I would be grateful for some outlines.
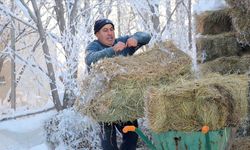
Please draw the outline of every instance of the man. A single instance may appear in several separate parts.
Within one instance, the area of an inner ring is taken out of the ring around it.
[[[98,38],[88,45],[86,49],[86,56],[85,60],[89,70],[92,63],[94,63],[101,59],[109,57],[113,57],[121,55],[126,56],[132,55],[142,46],[148,43],[151,38],[149,34],[142,32],[137,32],[131,36],[123,36],[115,39],[114,26],[111,20],[107,19],[100,19],[95,22],[94,29],[95,36]],[[123,137],[122,140],[123,140],[120,149],[125,150],[135,150],[138,138],[137,134],[133,132],[129,132],[125,134],[122,132],[122,128],[127,125],[133,125],[138,127],[137,119],[132,122],[110,123],[100,123],[101,127],[101,143],[104,150],[118,150],[116,138],[116,129],[120,131]]]

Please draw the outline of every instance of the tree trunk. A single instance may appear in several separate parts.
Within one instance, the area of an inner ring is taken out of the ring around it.
[[[3,66],[4,58],[1,58],[0,56],[0,74],[2,69]]]
[[[192,51],[192,1],[190,0],[188,0],[188,34],[189,48],[188,46],[189,51]]]
[[[79,0],[75,0],[75,2],[70,4],[69,8],[71,8],[71,10],[67,10],[65,11],[70,11],[70,13],[68,16],[67,14],[67,18],[69,21],[66,27],[64,15],[65,12],[63,11],[64,9],[61,1],[56,0],[56,7],[55,5],[57,20],[61,26],[60,28],[61,32],[61,36],[69,36],[66,38],[69,38],[66,43],[62,43],[63,47],[66,57],[66,70],[67,76],[64,80],[63,78],[64,84],[64,88],[65,88],[64,92],[63,103],[63,109],[65,108],[72,107],[76,99],[75,92],[74,94],[74,89],[77,88],[76,80],[77,78],[77,74],[78,70],[77,69],[78,65],[78,61],[75,54],[74,49],[74,37],[76,33],[75,26],[76,21],[75,19],[78,9],[78,4]],[[68,3],[64,4],[67,5],[67,4]]]
[[[153,15],[152,14],[151,20],[153,24],[154,29],[156,33],[159,33],[160,29],[160,27],[159,24],[160,26],[159,13],[157,13],[159,8],[159,5],[157,4],[154,5],[150,4],[150,9]]]
[[[102,4],[104,0],[98,0],[99,3],[98,8],[98,12],[100,16],[100,18],[104,18],[104,12],[103,5]]]
[[[150,16],[150,19],[153,24],[154,33],[157,33],[155,34],[156,38],[156,42],[159,42],[161,38],[161,35],[159,35],[160,31],[160,26],[159,11],[159,1],[154,1],[154,2],[147,0],[148,4],[149,5],[152,16]]]
[[[11,47],[13,52],[12,52],[11,69],[11,108],[15,110],[16,110],[16,76],[15,69],[16,71],[15,67],[16,69],[15,62],[15,22],[13,18],[12,17],[11,30]],[[11,5],[11,8],[14,13],[14,0],[12,0],[11,3],[12,7]]]
[[[66,22],[65,24],[64,13],[64,8],[62,2],[62,0],[55,0],[55,2],[56,6],[54,8],[56,13],[56,17],[59,27],[59,28],[61,35],[62,35],[65,30],[65,26]]]
[[[41,39],[42,47],[45,58],[47,68],[48,72],[48,75],[51,81],[50,82],[50,86],[52,94],[52,98],[55,105],[55,108],[58,110],[56,111],[62,110],[62,106],[60,102],[57,88],[56,83],[55,75],[53,66],[51,62],[51,57],[48,46],[47,41],[45,35],[45,31],[44,31],[41,19],[41,16],[37,6],[37,4],[35,0],[31,0],[32,4],[37,20],[37,25],[39,34]]]
[[[166,0],[166,4],[165,2],[166,8],[166,19],[167,21],[170,17],[171,15],[171,0]]]
[[[120,6],[121,5],[117,4],[117,20],[118,28],[117,26],[118,30],[117,29],[118,32],[118,37],[121,36],[121,13]]]
[[[109,6],[107,9],[106,14],[106,18],[109,18],[110,13],[111,15],[112,10],[112,6],[114,1],[112,0],[110,0],[108,7]]]
[[[83,17],[85,20],[85,22],[89,23],[91,14],[92,12],[92,10],[86,10],[90,8],[90,0],[84,0],[84,6],[83,11],[85,11],[84,15],[83,13]],[[85,23],[85,28],[86,26],[87,30],[88,33],[93,32],[92,30],[92,26],[90,26],[86,24]]]

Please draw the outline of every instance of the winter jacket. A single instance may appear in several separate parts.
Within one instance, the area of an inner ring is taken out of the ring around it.
[[[86,49],[86,55],[85,62],[87,65],[88,66],[88,70],[92,63],[94,63],[103,58],[107,58],[116,56],[120,55],[125,56],[132,55],[142,46],[149,43],[151,37],[148,33],[142,32],[136,32],[134,35],[130,36],[123,36],[116,39],[115,40],[114,45],[120,41],[124,43],[131,37],[135,38],[136,39],[138,43],[137,47],[128,47],[123,50],[119,52],[115,52],[112,47],[104,45],[100,41],[96,40],[95,40],[88,45]]]

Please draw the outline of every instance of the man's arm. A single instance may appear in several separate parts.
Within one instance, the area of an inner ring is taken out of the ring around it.
[[[92,42],[91,44],[90,42],[90,46],[89,44],[86,50],[87,53],[86,54],[85,63],[89,66],[93,63],[94,63],[103,58],[108,57],[113,57],[115,54],[115,52],[112,47],[106,48],[100,50],[98,50],[102,47],[97,44],[98,43]]]
[[[135,34],[129,37],[130,36],[122,37],[118,40],[120,40],[126,43],[127,48],[122,51],[121,54],[125,56],[129,55],[133,55],[136,51],[137,50],[142,46],[148,44],[151,38],[151,37],[148,33],[142,32],[136,32]]]
[[[144,32],[137,32],[131,37],[136,39],[138,43],[137,46],[141,46],[140,47],[144,45],[148,44],[151,38],[151,37],[148,33]]]
[[[112,47],[101,49],[102,48],[98,43],[94,42],[90,43],[86,50],[87,52],[85,60],[86,64],[89,66],[93,63],[94,63],[103,58],[108,57],[112,57],[116,55],[116,53],[118,54],[122,53],[124,56],[129,55],[131,55],[138,49],[142,46],[146,44],[150,41],[151,37],[148,33],[142,32],[136,32],[133,36],[129,37],[130,36],[126,36],[119,38],[118,39],[118,43]],[[137,41],[137,45],[133,47],[129,47],[124,50],[122,49],[124,49],[126,45],[125,46],[126,41],[130,38],[133,38]],[[124,43],[121,43],[122,42]]]

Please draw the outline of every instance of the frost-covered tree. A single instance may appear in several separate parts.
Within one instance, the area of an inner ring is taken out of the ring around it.
[[[191,35],[187,34],[192,32],[187,18],[191,16],[188,0],[152,0],[154,1],[146,0],[135,1],[129,0],[97,0],[93,1],[87,0],[19,0],[15,0],[15,10],[13,11],[8,3],[4,2],[0,3],[0,14],[7,20],[15,19],[15,41],[18,45],[14,54],[9,42],[0,55],[0,67],[3,58],[16,56],[16,78],[17,88],[26,82],[22,77],[27,72],[31,73],[32,77],[38,80],[34,81],[38,86],[39,91],[43,91],[47,90],[46,86],[49,86],[48,94],[53,101],[57,110],[61,110],[72,106],[78,94],[77,80],[78,76],[84,69],[78,70],[78,66],[84,66],[84,53],[86,45],[95,38],[93,32],[93,25],[95,20],[99,18],[106,17],[110,19],[114,22],[117,35],[133,34],[136,31],[145,31],[150,33],[153,37],[150,44],[151,46],[156,42],[163,42],[167,39],[174,40],[177,46],[184,50],[189,48],[191,41]],[[38,58],[44,60],[44,65]],[[60,76],[63,82],[58,81]],[[8,23],[8,29],[12,28]],[[29,42],[30,39],[35,42]]]
[[[27,38],[29,32],[37,33],[37,41],[33,46],[29,46],[29,42],[25,43],[26,50],[32,48],[32,53],[34,53],[38,46],[42,45],[43,55],[46,64],[46,68],[40,66],[39,64],[28,61],[29,59],[25,58],[22,56],[19,57],[19,53],[17,51],[14,55],[25,64],[24,65],[19,73],[20,77],[25,70],[26,66],[31,66],[31,70],[37,68],[43,73],[41,75],[48,79],[52,98],[53,101],[57,110],[61,110],[68,107],[71,107],[74,103],[77,93],[77,85],[76,81],[77,75],[78,59],[80,52],[84,51],[84,47],[89,41],[93,39],[93,35],[91,32],[93,22],[96,17],[96,11],[92,12],[93,8],[97,7],[98,3],[94,2],[90,3],[88,0],[82,1],[76,0],[72,1],[68,0],[60,1],[62,0],[48,1],[33,1],[17,0],[15,11],[11,10],[9,6],[5,3],[1,3],[0,11],[8,18],[9,17],[15,19],[18,24],[12,28],[16,28],[16,32],[21,32],[17,25],[20,23]],[[60,100],[58,89],[57,75],[59,71],[64,85],[64,94],[63,101]],[[1,54],[1,58],[13,50],[10,46]],[[26,38],[23,36],[16,36],[16,40]],[[48,42],[54,44],[53,49],[49,46]],[[65,58],[59,58],[57,53],[59,53]]]
[[[10,23],[10,18],[4,17],[3,15],[5,14],[0,14],[0,44],[1,42],[0,47],[0,52],[4,50],[5,47],[6,49],[6,45],[7,46],[10,39],[10,29],[9,31],[8,27]],[[0,74],[3,66],[3,63],[6,57],[6,55],[0,55]]]

